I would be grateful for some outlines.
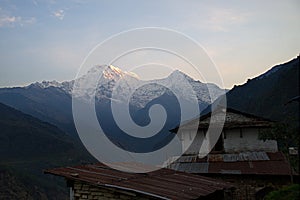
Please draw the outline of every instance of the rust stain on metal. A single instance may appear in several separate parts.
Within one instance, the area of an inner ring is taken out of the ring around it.
[[[221,154],[211,154],[207,157],[209,158],[209,162],[222,162],[223,160],[223,155]]]

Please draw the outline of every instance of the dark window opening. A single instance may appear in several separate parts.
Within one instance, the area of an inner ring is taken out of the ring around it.
[[[206,138],[206,136],[208,129],[203,129],[204,138],[205,136]]]
[[[223,137],[219,137],[219,138],[212,151],[212,153],[220,153],[224,151],[224,142]]]
[[[238,129],[240,130],[240,138],[243,138],[243,134],[242,129]]]

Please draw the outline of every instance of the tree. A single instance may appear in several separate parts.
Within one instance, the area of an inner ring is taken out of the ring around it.
[[[293,169],[297,172],[299,172],[299,160],[298,156],[294,157],[289,156],[289,147],[293,146],[297,146],[299,150],[299,127],[298,123],[291,123],[291,120],[289,120],[288,123],[276,123],[271,129],[267,130],[261,131],[259,135],[259,138],[264,140],[264,141],[268,139],[275,140],[278,142],[279,150],[283,152],[286,156],[287,159],[291,166],[291,170],[290,168],[291,174],[291,182],[293,182]]]
[[[265,198],[267,200],[298,200],[300,196],[300,185],[298,184],[293,184],[295,185],[286,186],[277,191],[274,191],[268,194]]]

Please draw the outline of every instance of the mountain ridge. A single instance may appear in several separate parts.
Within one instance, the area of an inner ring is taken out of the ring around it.
[[[222,93],[222,89],[216,85],[212,83],[202,83],[201,81],[197,81],[193,79],[179,70],[174,70],[168,77],[159,79],[155,79],[148,81],[141,81],[136,74],[130,72],[122,71],[121,69],[111,65],[97,65],[89,70],[87,74],[99,73],[101,77],[101,70],[102,72],[102,77],[105,77],[99,79],[98,87],[101,87],[104,91],[108,89],[111,92],[116,83],[122,79],[129,88],[127,88],[122,85],[117,86],[123,86],[122,89],[127,89],[126,93],[134,91],[130,87],[138,86],[144,84],[156,83],[159,85],[163,84],[171,87],[173,85],[180,80],[186,79],[192,86],[198,95],[198,100],[208,103],[212,102],[214,100]],[[75,80],[59,82],[54,80],[55,81],[45,81],[33,83],[25,87],[31,87],[36,86],[45,89],[51,87],[55,87],[61,89],[71,96],[72,96],[72,88],[75,82],[80,83],[81,76]],[[111,98],[111,96],[106,94],[102,91],[102,93],[98,90],[95,97],[99,99],[104,98]],[[154,88],[147,88],[147,90],[144,90],[139,93],[140,96],[147,96],[147,91],[158,90],[159,86]],[[212,91],[211,97],[203,92],[201,94],[201,91],[207,90],[206,87],[209,87],[209,91]],[[146,106],[144,101],[143,103],[136,101],[136,106],[142,108]],[[192,98],[186,92],[180,96],[184,96],[188,98]],[[160,92],[160,95],[166,91],[164,90]],[[145,101],[150,102],[149,98]],[[119,93],[118,97],[122,96]],[[181,91],[185,91],[184,89]]]
[[[188,102],[196,98],[188,91],[187,86],[191,87],[195,93],[199,104],[200,110],[205,108],[215,98],[224,91],[214,84],[207,84],[196,81],[181,72],[176,71],[166,78],[152,81],[141,81],[136,76],[131,73],[124,72],[116,67],[104,66],[96,66],[89,71],[86,75],[92,78],[96,81],[103,75],[96,89],[96,101],[105,105],[99,112],[109,112],[102,109],[109,109],[111,101],[118,100],[127,107],[128,95],[132,94],[129,98],[129,105],[132,112],[137,112],[147,106],[153,99],[158,98],[169,91],[165,86],[169,87],[171,91],[175,91],[184,101]],[[77,133],[73,120],[72,109],[72,89],[74,84],[85,84],[85,80],[79,78],[75,80],[61,82],[55,81],[45,81],[33,83],[24,87],[4,88],[0,88],[0,102],[15,108],[23,112],[48,122],[57,126],[66,132],[76,137]],[[94,92],[88,89],[84,89],[81,94],[86,101],[92,99]],[[177,81],[180,79],[187,79],[186,86],[182,85],[183,81]],[[208,93],[213,90],[212,99]],[[145,110],[139,113],[147,114]],[[102,69],[109,70],[103,73]],[[208,91],[207,87],[213,88]],[[169,98],[168,95],[163,97]]]
[[[282,64],[276,65],[262,74],[252,79],[248,79],[248,81],[241,85],[235,86],[229,91],[226,94],[227,107],[247,113],[269,119],[274,121],[287,123],[294,127],[299,127],[299,103],[295,102],[288,102],[299,95],[299,79],[300,75],[299,70],[300,56]],[[224,101],[224,96],[220,96],[212,105],[217,108],[220,101]],[[210,112],[211,106],[204,110],[204,114]]]

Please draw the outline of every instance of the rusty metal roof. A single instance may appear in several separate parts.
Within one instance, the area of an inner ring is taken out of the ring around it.
[[[283,153],[281,152],[270,153],[268,152],[244,152],[246,153],[232,154],[210,154],[206,161],[186,162],[181,162],[178,160],[169,166],[172,169],[181,171],[186,172],[204,174],[208,173],[213,174],[237,174],[260,175],[290,175],[290,166]],[[203,169],[205,165],[207,168]],[[203,165],[197,165],[201,163]]]
[[[210,163],[208,173],[219,174],[235,174],[239,173],[239,174],[260,175],[289,175],[290,173],[289,163],[282,161],[246,161],[242,162],[238,161],[239,162],[221,163],[223,162]]]
[[[234,154],[216,154],[218,155],[213,154],[209,155],[209,161],[221,161],[228,162],[245,161],[263,161],[270,160],[267,153],[265,152],[240,152],[242,153]],[[216,160],[215,156],[216,157],[217,155],[218,159]]]
[[[64,177],[71,180],[83,181],[84,182],[101,187],[116,188],[131,191],[138,193],[147,194],[147,195],[162,199],[194,199],[205,196],[220,190],[233,187],[233,186],[225,182],[218,181],[214,179],[192,174],[176,171],[169,169],[162,169],[147,173],[138,173],[140,174],[122,172],[108,167],[104,164],[98,163],[99,164],[83,165],[85,166],[68,167],[45,170],[45,173]]]

